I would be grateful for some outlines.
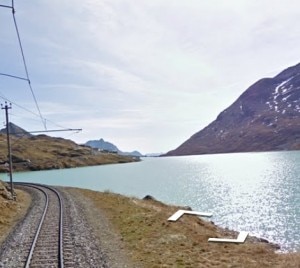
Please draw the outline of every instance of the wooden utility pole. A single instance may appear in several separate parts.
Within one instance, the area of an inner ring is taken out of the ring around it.
[[[11,151],[10,138],[9,121],[8,114],[8,110],[11,109],[11,104],[8,105],[6,101],[4,107],[1,103],[1,109],[3,109],[5,110],[6,120],[6,127],[7,141],[8,155],[9,169],[10,185],[10,189],[13,200],[15,198],[14,193],[13,185],[12,170],[12,156]]]

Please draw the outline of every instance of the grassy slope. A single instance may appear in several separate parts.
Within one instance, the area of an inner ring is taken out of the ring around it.
[[[107,192],[103,193],[88,190],[68,188],[68,190],[91,201],[98,213],[104,213],[112,225],[113,231],[120,236],[130,257],[137,267],[243,267],[258,267],[299,268],[300,262],[300,254],[276,254],[270,244],[263,243],[252,237],[248,237],[245,243],[239,245],[210,243],[206,242],[209,237],[236,237],[237,233],[219,228],[211,223],[192,216],[186,216],[175,222],[168,222],[167,218],[179,208],[174,206],[169,206],[157,201],[131,198]],[[24,192],[18,191],[17,201],[8,200],[5,196],[9,195],[4,188],[0,180],[0,244],[13,226],[25,213],[30,203],[30,196]],[[101,237],[101,226],[98,227],[99,237]]]
[[[70,140],[66,140],[61,138],[54,138],[44,135],[40,135],[29,138],[25,137],[21,138],[11,137],[12,153],[14,157],[14,170],[20,171],[21,170],[36,170],[51,169],[64,168],[95,165],[115,163],[123,163],[136,161],[134,158],[115,154],[102,154],[96,153],[89,147],[79,145]],[[0,161],[3,162],[7,160],[7,153],[6,136],[0,134]],[[4,165],[0,166],[0,171],[5,171]],[[23,162],[18,163],[18,160],[23,160]],[[25,161],[29,159],[30,163]]]
[[[100,212],[105,214],[113,224],[116,232],[120,234],[133,260],[138,266],[147,267],[273,267],[299,267],[300,263],[300,254],[276,254],[273,247],[269,244],[264,243],[253,237],[248,237],[244,244],[233,244],[207,243],[208,238],[213,237],[223,237],[236,238],[237,233],[222,229],[209,222],[205,221],[193,216],[185,216],[176,222],[167,222],[168,217],[177,211],[178,207],[170,206],[151,200],[141,200],[110,193],[103,193],[87,190],[73,189],[72,191],[82,194],[93,202]]]

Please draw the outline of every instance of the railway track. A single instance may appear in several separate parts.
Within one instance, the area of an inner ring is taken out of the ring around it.
[[[21,267],[25,268],[34,267],[45,267],[62,268],[75,267],[74,256],[69,252],[72,252],[73,243],[70,240],[70,236],[64,213],[64,203],[63,198],[59,192],[54,188],[43,185],[24,183],[18,183],[17,185],[28,190],[33,191],[38,195],[38,208],[33,207],[33,210],[27,218],[30,223],[28,224],[22,224],[27,227],[16,231],[19,236],[13,239],[16,241],[16,248],[9,255],[13,254],[18,257],[14,257],[12,261],[8,260],[6,265],[1,267]]]
[[[24,266],[25,268],[34,267],[57,267],[62,268],[64,267],[63,248],[63,206],[62,199],[58,191],[52,188],[48,187],[29,184],[22,184],[27,187],[32,187],[39,190],[43,193],[45,197],[45,201],[44,208],[38,227],[35,234],[28,254]]]
[[[124,266],[112,266],[108,264],[109,261],[106,254],[102,250],[100,241],[95,235],[94,230],[87,220],[85,210],[90,208],[86,206],[86,201],[79,196],[78,197],[59,187],[56,188],[43,185],[28,183],[16,183],[16,187],[29,193],[32,199],[31,205],[24,218],[16,224],[13,230],[6,239],[0,246],[0,268],[25,268],[29,267],[54,268],[69,268],[74,267],[78,268],[95,267],[99,268],[118,267]]]

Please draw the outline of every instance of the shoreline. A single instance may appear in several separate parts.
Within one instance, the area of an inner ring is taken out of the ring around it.
[[[102,243],[108,247],[106,251],[113,255],[117,253],[113,245],[109,245],[110,236],[117,236],[119,240],[118,246],[126,252],[128,258],[134,263],[133,267],[174,267],[197,267],[201,263],[206,267],[222,267],[230,265],[234,267],[299,267],[300,261],[300,252],[278,252],[277,245],[265,239],[249,235],[244,244],[207,243],[209,237],[228,238],[236,238],[238,232],[217,226],[212,222],[193,216],[182,217],[176,222],[168,222],[167,219],[176,211],[182,207],[165,204],[153,198],[139,199],[109,192],[102,192],[70,187],[57,187],[67,192],[79,200],[84,208],[84,215]],[[103,237],[100,225],[96,218],[106,218],[108,229],[107,234]],[[11,204],[15,201],[7,201]]]
[[[188,216],[182,217],[176,222],[168,222],[167,219],[175,212],[183,207],[168,205],[154,199],[139,199],[109,192],[98,192],[76,188],[66,188],[74,193],[83,195],[91,201],[97,209],[106,216],[122,239],[134,262],[143,267],[173,267],[175,263],[179,267],[201,267],[199,263],[205,264],[203,267],[225,267],[230,264],[233,267],[297,267],[300,262],[300,252],[296,253],[275,253],[279,246],[264,239],[252,236],[248,236],[244,244],[207,243],[209,237],[226,238],[236,238],[238,232],[226,229],[218,226],[213,223],[194,216]]]

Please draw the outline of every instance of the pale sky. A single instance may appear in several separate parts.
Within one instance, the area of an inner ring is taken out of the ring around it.
[[[50,0],[27,1],[15,0],[16,17],[32,86],[42,114],[46,120],[48,129],[73,128],[83,128],[81,133],[61,132],[50,134],[74,140],[79,143],[102,138],[115,144],[123,151],[137,150],[143,153],[166,152],[177,147],[192,135],[206,126],[224,109],[234,101],[252,84],[261,78],[274,76],[282,70],[300,62],[300,0],[121,0]],[[3,97],[13,102],[10,117],[11,121],[29,131],[44,129],[27,83],[23,81],[0,76],[0,102],[4,103]],[[10,9],[0,8],[0,72],[25,77],[25,72]],[[1,5],[10,5],[12,1],[0,0]],[[0,119],[5,122],[4,110]]]

